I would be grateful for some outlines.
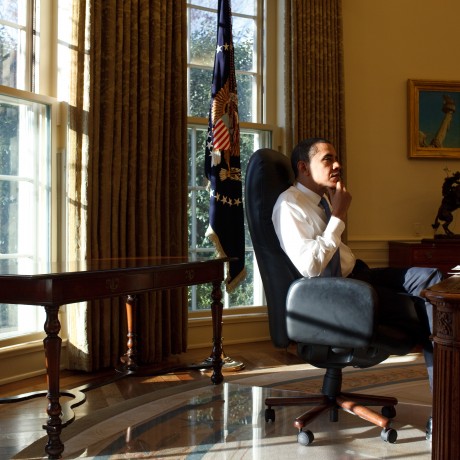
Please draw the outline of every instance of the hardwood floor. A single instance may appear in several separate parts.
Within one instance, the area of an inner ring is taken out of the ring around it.
[[[151,376],[130,376],[86,392],[86,402],[75,409],[76,419],[89,413],[147,393],[199,380],[210,379],[211,371],[201,372],[193,369],[192,371],[183,371]],[[31,400],[0,405],[0,458],[9,458],[12,451],[19,451],[45,434],[41,427],[47,421],[46,402],[42,396]],[[269,341],[254,343],[224,346],[225,356],[245,364],[245,368],[237,373],[241,375],[252,370],[302,363],[295,353],[295,348],[285,350],[277,349]],[[61,390],[70,389],[111,379],[116,374],[114,370],[110,369],[99,372],[89,373],[64,370],[61,373]],[[44,375],[0,386],[0,397],[6,397],[35,391],[46,390],[46,378]],[[183,354],[174,356],[161,366],[168,368],[182,364],[198,363],[209,357],[210,349],[195,349]],[[235,371],[224,371],[224,376]],[[69,399],[62,397],[61,403]]]
[[[220,386],[209,388],[211,371],[181,371],[145,376],[136,374],[90,390],[86,392],[87,401],[75,409],[76,422],[63,430],[62,440],[67,444],[69,458],[75,458],[88,449],[88,458],[121,458],[109,457],[140,443],[143,454],[148,450],[165,453],[147,458],[184,458],[184,446],[193,447],[190,452],[202,452],[202,446],[214,445],[215,458],[228,458],[229,452],[238,450],[238,458],[263,458],[268,457],[297,458],[299,453],[292,421],[298,414],[296,407],[278,412],[276,425],[267,425],[263,416],[257,416],[248,423],[247,413],[262,413],[264,394],[243,391],[238,385]],[[356,384],[377,386],[381,394],[400,398],[398,426],[401,432],[402,442],[398,447],[398,458],[430,458],[429,444],[425,441],[424,428],[431,409],[427,380],[415,378],[409,365],[409,374],[402,376],[394,368],[389,378],[408,383],[408,387],[400,383],[386,392],[382,379],[365,371]],[[41,426],[47,423],[46,398],[42,397],[10,404],[0,404],[0,459],[12,459],[22,450],[21,458],[38,458],[36,454],[29,456],[30,452],[42,452],[45,447],[45,432]],[[351,417],[341,417],[340,422],[332,427],[326,414],[314,427],[317,448],[325,450],[316,458],[336,458],[337,448],[342,443],[343,450],[356,451],[349,459],[369,457],[381,459],[394,456],[394,452],[379,439],[379,429],[369,429],[367,422]],[[241,378],[255,370],[261,370],[304,363],[296,356],[295,347],[284,350],[276,349],[269,341],[225,346],[225,356],[244,363],[245,368],[238,372],[224,371],[228,383],[231,375]],[[146,401],[153,401],[157,390],[162,402],[167,394],[174,399],[170,408],[161,406],[158,413],[151,414],[141,423],[139,431],[119,427],[118,424],[131,423],[133,412],[125,417],[125,408],[142,407]],[[61,390],[72,389],[111,378],[117,373],[109,369],[95,373],[74,372],[65,370],[61,372]],[[0,398],[34,391],[46,390],[46,379],[44,375],[0,386]],[[168,368],[182,364],[198,363],[209,357],[210,349],[196,349],[173,357],[163,364]],[[200,410],[189,410],[189,402],[204,393],[220,396],[215,404],[204,404]],[[88,445],[81,444],[85,430],[95,430]],[[361,426],[364,434],[351,439],[349,433]],[[251,376],[256,379],[277,377],[269,370],[265,376]],[[221,401],[228,401],[226,416],[223,416]],[[291,390],[299,389],[294,371]],[[242,408],[244,416],[240,417],[236,407]],[[70,398],[62,396],[61,405]],[[178,387],[179,391],[170,392],[171,387]],[[203,417],[204,423],[196,415]]]

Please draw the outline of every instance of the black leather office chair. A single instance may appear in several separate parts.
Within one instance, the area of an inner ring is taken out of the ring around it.
[[[245,182],[245,205],[248,225],[264,288],[267,301],[271,339],[276,347],[285,348],[291,343],[296,343],[299,356],[313,366],[326,369],[320,394],[297,397],[266,398],[266,422],[275,420],[274,406],[310,405],[315,406],[295,419],[294,426],[298,428],[298,443],[309,445],[314,439],[313,433],[304,427],[322,412],[330,409],[330,421],[338,421],[338,408],[345,409],[382,428],[381,439],[391,443],[397,440],[397,432],[391,426],[391,420],[396,414],[397,398],[342,392],[342,369],[347,366],[366,368],[378,364],[392,354],[401,355],[409,353],[420,340],[421,328],[411,301],[405,297],[382,291],[381,295],[395,296],[394,301],[399,303],[397,315],[390,316],[378,311],[378,298],[374,289],[366,282],[345,278],[303,278],[281,248],[272,223],[272,211],[279,194],[292,185],[294,178],[289,159],[280,153],[269,149],[260,149],[252,155],[248,165]],[[368,406],[382,406],[381,414],[373,411]]]

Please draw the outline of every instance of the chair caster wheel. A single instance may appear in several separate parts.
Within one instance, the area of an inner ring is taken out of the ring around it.
[[[265,421],[268,422],[275,422],[275,413],[274,409],[270,408],[267,408],[265,411]]]
[[[390,405],[382,407],[381,412],[382,415],[390,419],[394,419],[392,418],[396,417],[396,410],[394,406]]]
[[[381,439],[386,442],[392,443],[392,444],[396,442],[398,435],[396,430],[392,428],[388,428],[386,429],[384,428],[381,433]]]
[[[310,444],[314,441],[314,437],[313,433],[309,430],[302,431],[301,429],[298,434],[297,439],[298,443],[302,445],[306,446]]]

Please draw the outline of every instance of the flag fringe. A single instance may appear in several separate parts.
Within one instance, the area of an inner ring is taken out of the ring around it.
[[[227,269],[227,276],[225,280],[225,285],[227,293],[233,292],[240,283],[246,278],[247,274],[246,267],[244,266],[242,271],[229,282],[229,262],[226,262],[225,265]],[[218,257],[228,257],[223,248],[220,242],[218,235],[214,231],[210,225],[205,235],[212,242],[215,247],[216,251]]]
[[[225,281],[226,285],[226,289],[227,293],[231,293],[235,290],[237,286],[244,281],[247,275],[247,271],[245,266],[242,271],[230,282],[228,282],[228,276]]]
[[[218,236],[212,228],[213,227],[209,226],[206,232],[205,236],[212,242],[215,247],[217,255],[220,257],[228,257],[223,248],[221,244]]]

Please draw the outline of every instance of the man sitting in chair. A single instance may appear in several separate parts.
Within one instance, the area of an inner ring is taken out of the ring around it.
[[[295,177],[295,183],[280,195],[273,209],[272,220],[282,248],[302,275],[306,277],[329,276],[340,276],[360,279],[367,282],[376,288],[380,286],[411,297],[420,319],[426,325],[426,338],[423,349],[431,389],[432,387],[433,357],[433,348],[429,336],[432,329],[432,305],[420,296],[421,291],[441,281],[443,276],[439,270],[432,268],[378,268],[370,269],[364,262],[356,259],[349,247],[340,240],[345,227],[346,216],[352,199],[341,178],[341,167],[334,147],[328,140],[321,138],[311,138],[301,141],[294,149],[290,158]],[[379,299],[383,312],[391,311],[394,315],[396,306],[385,304],[384,299]],[[431,416],[427,424],[427,439],[431,439]]]

